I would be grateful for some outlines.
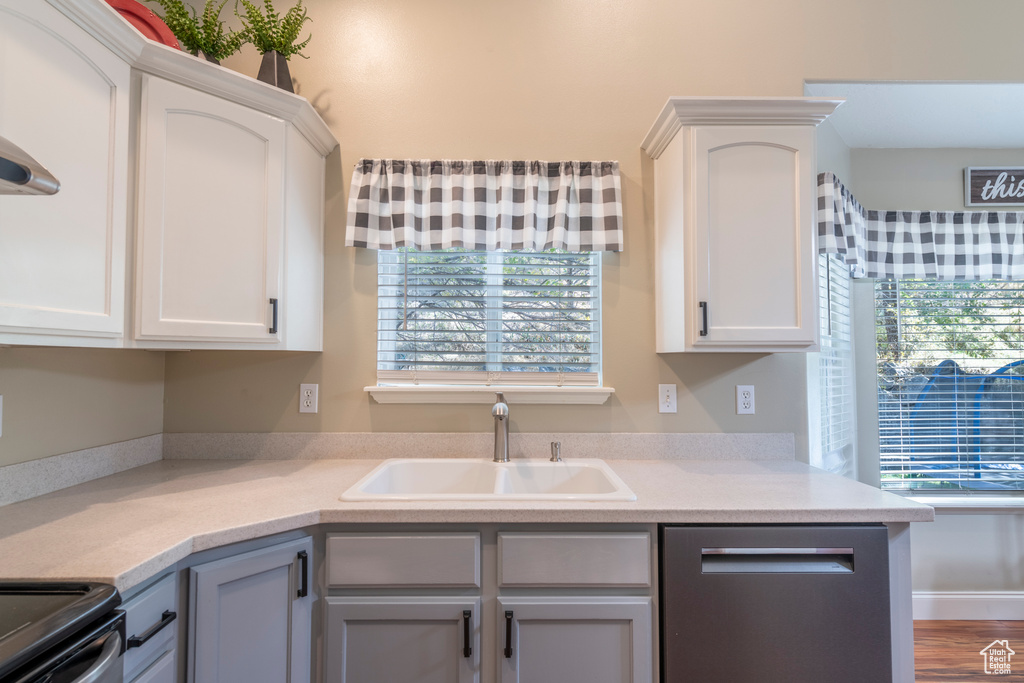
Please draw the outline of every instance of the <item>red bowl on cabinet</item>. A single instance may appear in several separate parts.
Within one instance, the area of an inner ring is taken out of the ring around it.
[[[105,0],[108,4],[116,10],[119,14],[136,28],[142,35],[151,40],[176,49],[181,49],[177,39],[160,17],[147,7],[135,0]]]

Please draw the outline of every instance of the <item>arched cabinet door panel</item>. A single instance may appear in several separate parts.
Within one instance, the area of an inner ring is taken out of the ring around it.
[[[55,8],[42,1],[0,0],[0,134],[35,158],[62,183],[58,193],[51,196],[0,195],[0,343],[113,346],[122,346],[124,334],[130,67]]]
[[[286,125],[282,120],[211,95],[150,76],[143,77],[140,119],[139,179],[136,286],[136,339],[264,342],[272,344],[279,342],[283,241]]]
[[[814,129],[808,126],[749,127],[745,126],[697,127],[694,132],[695,191],[693,245],[696,258],[692,274],[695,299],[706,304],[697,307],[691,340],[694,347],[757,343],[811,347],[817,343],[812,194],[815,186]]]

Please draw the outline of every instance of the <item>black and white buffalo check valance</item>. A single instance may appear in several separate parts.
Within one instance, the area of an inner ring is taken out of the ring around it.
[[[362,159],[353,172],[348,209],[346,245],[385,250],[408,247],[423,251],[460,247],[477,250],[517,250],[540,251],[553,248],[574,252],[623,250],[621,190],[618,161],[580,162]]]
[[[951,280],[1024,280],[1024,212],[1002,212],[882,211],[866,210],[830,172],[818,176],[817,219],[820,252],[839,254],[850,268],[852,277]]]

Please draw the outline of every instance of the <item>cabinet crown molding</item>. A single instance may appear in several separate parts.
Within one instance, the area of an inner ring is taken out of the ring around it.
[[[339,143],[325,123],[306,99],[252,78],[147,39],[133,27],[103,0],[46,0],[53,6],[67,16],[134,69],[161,77],[280,118],[291,123],[322,155],[327,156]]]
[[[689,125],[818,125],[846,100],[821,97],[670,97],[641,144],[641,148],[653,159],[657,159],[682,127]]]

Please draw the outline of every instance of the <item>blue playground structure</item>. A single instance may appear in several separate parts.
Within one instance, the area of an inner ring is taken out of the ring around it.
[[[1024,359],[1007,364],[990,374],[972,374],[965,371],[953,360],[944,360],[928,375],[917,375],[892,389],[880,389],[879,418],[883,473],[911,475],[905,482],[908,488],[1002,491],[1024,490]]]

